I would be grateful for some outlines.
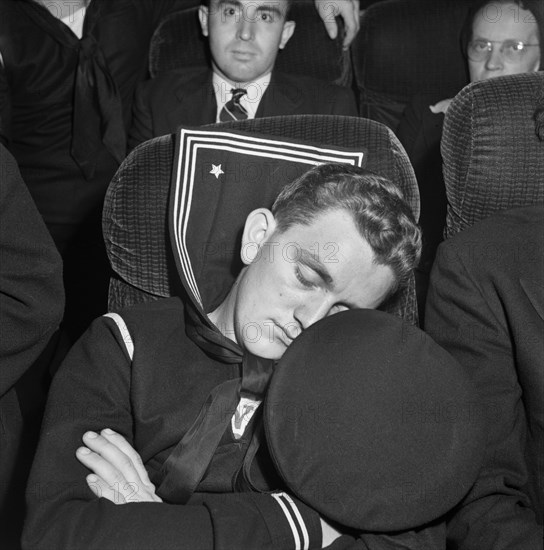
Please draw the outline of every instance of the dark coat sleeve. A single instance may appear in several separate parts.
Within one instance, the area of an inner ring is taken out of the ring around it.
[[[515,363],[516,351],[513,347],[512,336],[500,297],[493,295],[494,284],[484,288],[482,274],[475,266],[475,259],[482,255],[486,247],[475,248],[475,243],[461,242],[458,247],[454,239],[441,244],[433,270],[427,303],[425,329],[434,339],[452,354],[474,379],[480,393],[480,401],[476,405],[482,408],[487,424],[486,458],[477,481],[448,524],[448,537],[455,547],[465,550],[542,550],[542,531],[537,524],[526,495],[522,489],[528,478],[524,449],[527,422]]]
[[[15,158],[0,144],[0,396],[4,395],[30,366],[40,353],[59,324],[63,314],[64,302],[61,259],[21,176]]]
[[[270,113],[270,106],[264,116],[294,114],[315,114],[349,116],[358,117],[358,109],[353,91],[346,87],[336,85],[310,77],[280,74],[271,81],[271,87],[269,100],[277,102]],[[293,104],[282,99],[285,94]]]
[[[447,199],[442,169],[442,159],[440,148],[444,117],[443,113],[433,114],[428,107],[432,103],[428,98],[416,95],[407,106],[397,129],[397,136],[407,153],[415,173],[420,194],[421,213],[419,222],[423,232],[423,248],[421,260],[419,266],[419,274],[426,273],[428,277],[438,246],[443,239],[443,234],[447,210]],[[424,297],[419,294],[418,299]]]
[[[38,450],[27,488],[28,515],[23,536],[23,548],[28,549],[58,550],[93,549],[99,550],[168,549],[176,550],[233,549],[287,549],[295,547],[293,532],[281,507],[270,494],[251,493],[199,495],[187,505],[160,503],[132,503],[116,505],[105,499],[95,497],[86,484],[85,477],[89,472],[75,457],[76,449],[82,445],[81,437],[88,430],[99,431],[107,426],[123,435],[133,445],[135,427],[131,411],[131,363],[119,330],[112,319],[102,317],[94,321],[90,328],[72,349],[53,381]],[[321,529],[318,515],[297,500],[298,508],[304,519],[309,533],[312,548],[320,547]]]
[[[404,147],[416,171],[421,164],[424,169],[423,163],[428,162],[429,155],[437,155],[440,162],[440,144],[444,117],[443,113],[433,113],[429,107],[433,102],[424,96],[416,95],[406,107],[396,132],[397,136]]]
[[[423,110],[425,106],[421,105],[416,96],[406,107],[398,126],[396,133],[399,140],[404,147],[412,163],[415,164],[415,158],[417,158],[418,142],[422,135],[423,121],[422,123]]]

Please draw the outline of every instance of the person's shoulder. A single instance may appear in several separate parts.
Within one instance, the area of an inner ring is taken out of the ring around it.
[[[142,88],[144,92],[152,95],[165,90],[174,90],[181,86],[186,87],[193,86],[201,86],[206,82],[211,79],[212,71],[207,67],[202,67],[188,67],[171,70],[158,74],[152,78],[144,82]]]
[[[446,241],[457,245],[461,245],[470,241],[480,240],[507,241],[533,235],[544,240],[544,203],[528,206],[505,210],[494,214],[478,222],[472,226],[463,230]]]
[[[184,306],[182,300],[178,297],[171,297],[132,305],[121,309],[116,313],[109,313],[105,316],[113,318],[119,316],[128,325],[153,325],[167,323],[179,323],[183,318]]]
[[[311,90],[319,89],[326,90],[332,93],[338,93],[349,92],[348,88],[320,79],[307,75],[300,75],[278,71],[274,71],[274,79],[279,83],[289,84],[297,87],[298,88],[305,88]]]
[[[483,220],[447,239],[440,245],[439,256],[439,261],[454,262],[454,256],[461,259],[467,265],[471,265],[485,272],[499,270],[522,269],[535,259],[544,247],[544,205],[540,204],[501,211]]]

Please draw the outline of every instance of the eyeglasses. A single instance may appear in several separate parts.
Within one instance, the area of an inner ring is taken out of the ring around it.
[[[493,44],[499,44],[501,45],[499,50],[505,61],[513,63],[520,61],[524,56],[526,54],[527,48],[540,46],[537,44],[527,44],[521,41],[510,40],[500,41],[488,41],[479,39],[470,41],[467,50],[467,54],[470,60],[475,61],[482,61],[487,58],[489,54],[493,51]]]

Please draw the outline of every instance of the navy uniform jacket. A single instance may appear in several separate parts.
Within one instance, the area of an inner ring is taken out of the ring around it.
[[[286,515],[277,501],[268,494],[254,493],[232,493],[232,471],[218,471],[213,479],[206,478],[187,505],[147,503],[116,505],[104,499],[97,499],[86,485],[85,478],[89,471],[76,460],[75,452],[85,431],[109,427],[124,436],[138,450],[154,484],[163,463],[194,420],[211,389],[220,383],[237,376],[237,365],[223,364],[210,357],[186,336],[183,304],[178,298],[172,298],[127,309],[121,315],[134,342],[134,357],[131,361],[123,338],[115,321],[108,316],[97,319],[70,353],[53,381],[43,426],[41,440],[27,488],[28,513],[23,542],[24,548],[61,549],[191,549],[229,548],[233,549],[294,548],[294,537]],[[321,531],[318,515],[295,498],[302,524],[308,531],[313,548],[320,545]]]
[[[0,5],[0,43],[5,69],[5,85],[0,86],[0,131],[4,142],[19,164],[23,178],[47,224],[78,224],[101,207],[106,189],[119,164],[104,146],[96,159],[98,166],[93,177],[88,181],[70,154],[75,74],[80,42],[67,26],[32,0],[1,0]],[[129,128],[134,91],[138,83],[147,78],[147,62],[150,39],[157,25],[164,16],[181,7],[179,0],[92,0],[87,10],[86,21],[96,19],[92,32],[105,56],[108,67],[120,95],[126,132]],[[6,94],[12,98],[8,107]]]
[[[162,74],[140,85],[136,93],[133,116],[133,124],[129,137],[129,145],[130,149],[142,142],[155,137],[175,132],[179,126],[198,126],[216,122],[217,105],[212,83],[212,71],[207,68],[186,68]],[[306,114],[322,114],[350,116],[357,116],[357,109],[353,93],[348,89],[306,76],[294,75],[274,71],[270,83],[261,100],[256,114],[257,118],[272,116]]]
[[[425,330],[471,372],[479,389],[488,426],[487,457],[476,484],[450,521],[448,535],[455,548],[470,550],[542,550],[542,524],[544,502],[543,489],[544,455],[544,403],[542,398],[544,379],[544,205],[502,212],[458,234],[440,246],[432,274],[427,305]]]
[[[215,361],[185,336],[184,308],[180,299],[172,298],[130,308],[120,312],[134,342],[134,360],[130,360],[124,339],[115,321],[108,316],[97,319],[72,350],[53,381],[39,446],[27,488],[28,513],[23,540],[24,549],[63,550],[143,549],[194,550],[228,549],[233,550],[288,550],[296,548],[293,530],[308,532],[310,549],[321,548],[321,528],[318,514],[294,496],[291,511],[285,511],[269,493],[234,492],[231,471],[213,462],[198,490],[186,505],[171,503],[144,503],[116,505],[107,500],[96,498],[84,480],[89,471],[74,457],[86,430],[98,431],[107,426],[123,435],[140,454],[154,484],[162,465],[194,420],[211,389],[220,383],[237,376],[235,366]],[[346,534],[334,543],[337,550],[393,550],[401,547],[412,550],[445,550],[445,537],[442,525],[397,534],[363,533],[354,538]],[[252,464],[252,478],[267,484],[267,473],[258,461]],[[268,484],[270,490],[283,491],[283,485]],[[246,445],[245,433],[239,444]]]

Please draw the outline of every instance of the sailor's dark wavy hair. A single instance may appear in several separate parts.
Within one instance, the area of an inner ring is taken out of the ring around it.
[[[463,54],[466,59],[468,44],[472,38],[472,28],[475,17],[480,10],[486,6],[497,6],[497,12],[492,16],[499,15],[505,4],[514,4],[520,8],[531,12],[534,17],[537,24],[539,34],[540,54],[540,65],[539,70],[544,70],[544,0],[478,0],[471,5],[464,22],[461,33],[461,46]]]
[[[390,267],[394,272],[397,284],[391,293],[406,283],[419,260],[421,252],[421,232],[412,212],[399,187],[388,179],[364,169],[344,164],[329,163],[315,167],[287,186],[281,191],[272,208],[277,225],[276,231],[281,233],[296,224],[308,225],[322,212],[342,209],[350,213],[360,233],[369,244],[374,252],[376,263]]]

